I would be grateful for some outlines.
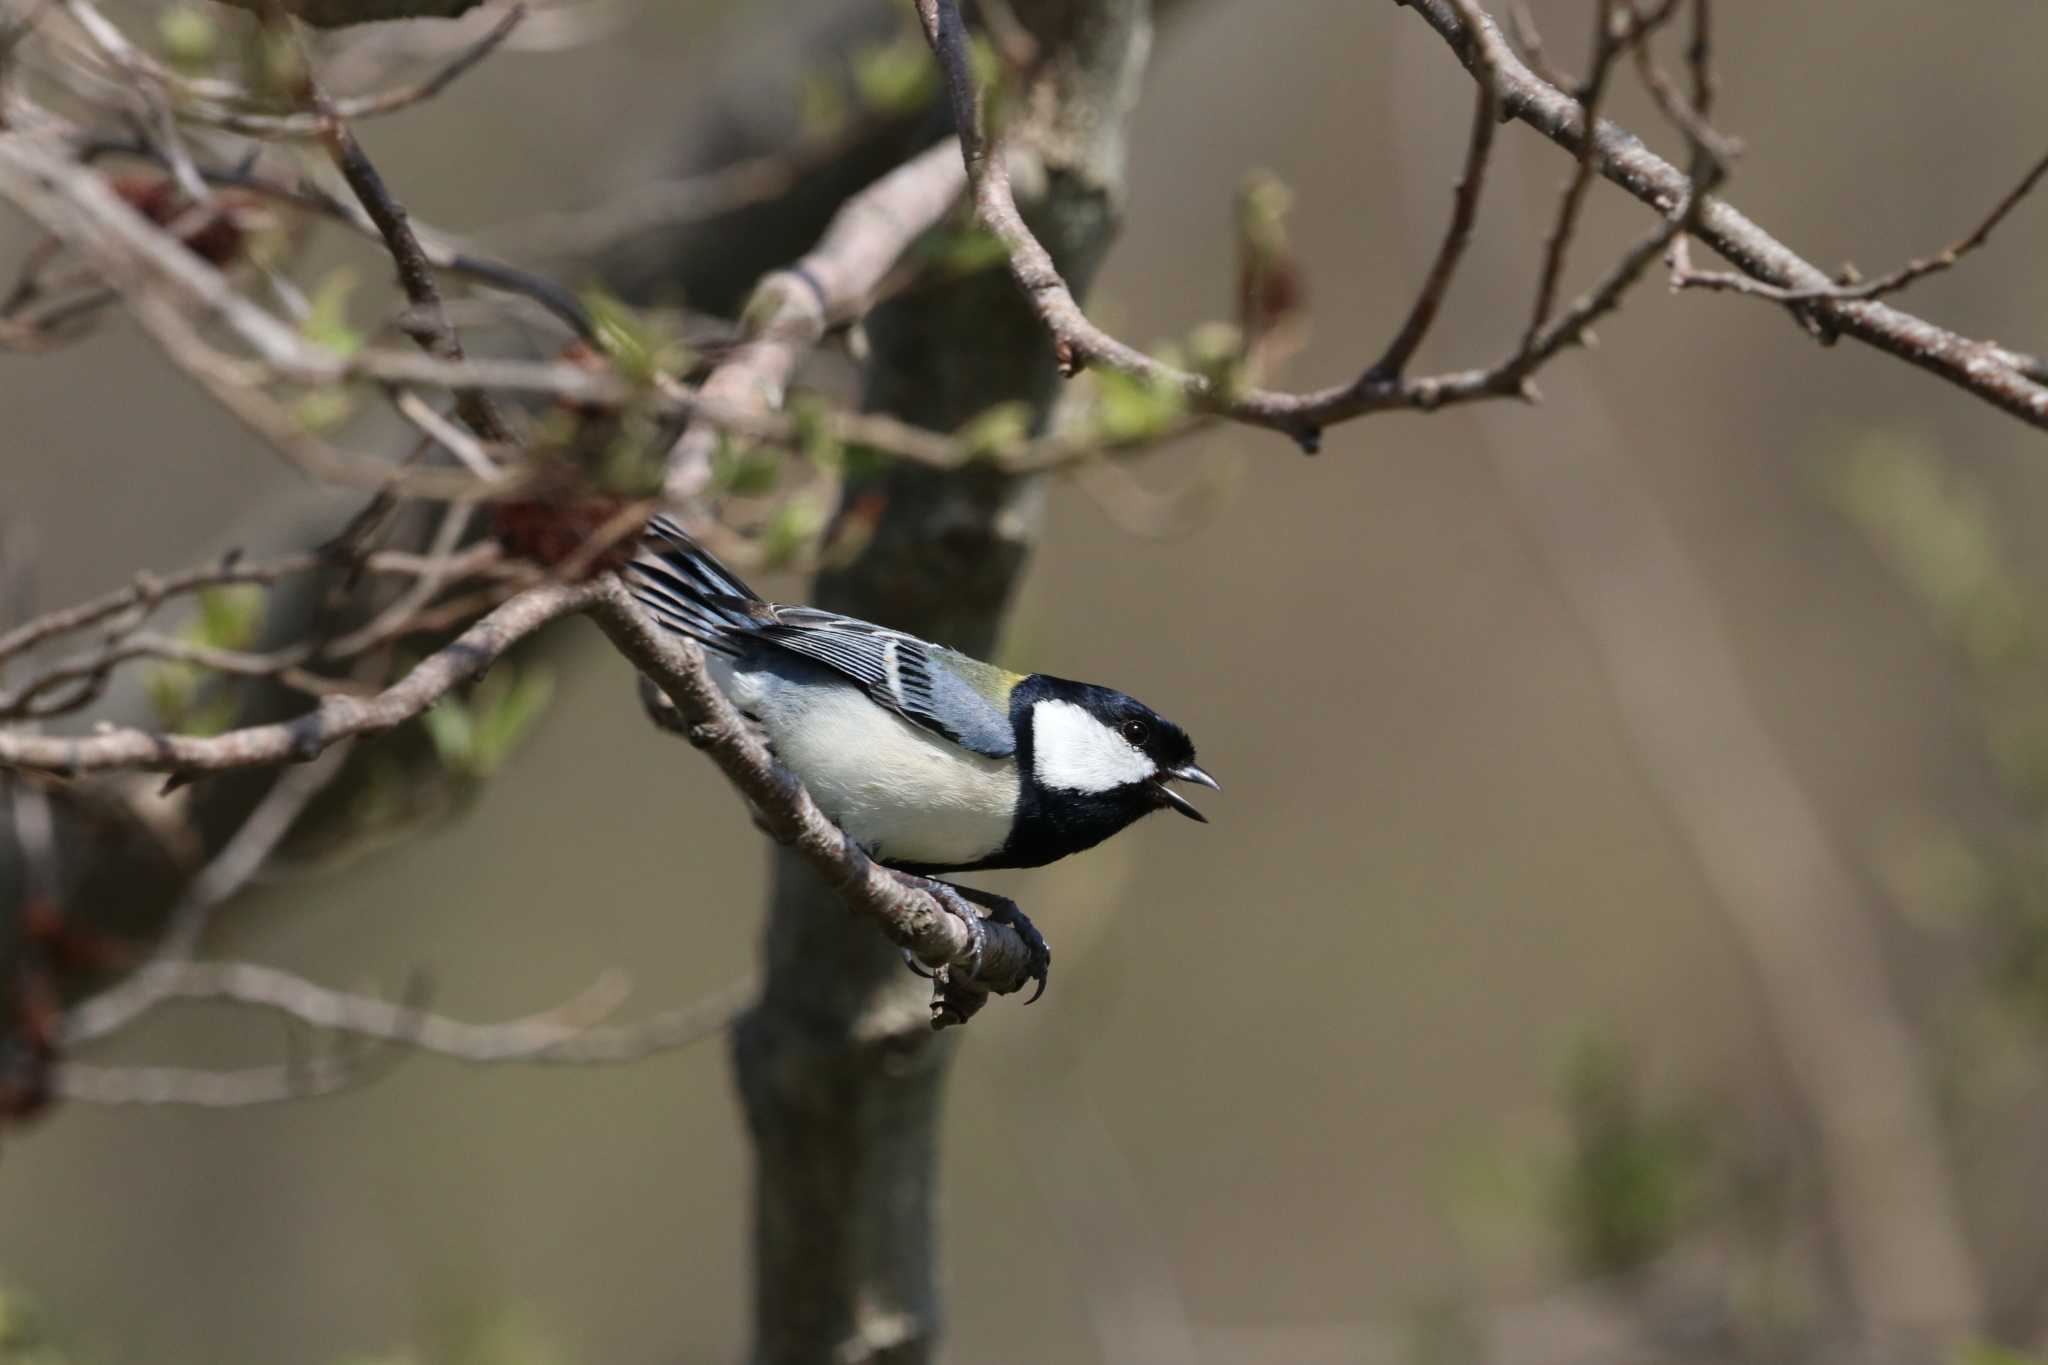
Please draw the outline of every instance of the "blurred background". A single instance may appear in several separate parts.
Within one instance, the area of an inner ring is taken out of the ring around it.
[[[1134,464],[1153,501],[1061,480],[1004,649],[1009,662],[1126,687],[1187,726],[1225,788],[1206,827],[1158,819],[1080,859],[989,883],[1021,900],[1055,945],[1061,971],[1033,1010],[999,999],[969,1027],[946,1102],[941,1248],[951,1360],[1566,1361],[2048,1351],[2048,561],[2030,526],[2048,491],[2040,434],[1864,347],[1817,348],[1778,308],[1647,281],[1583,352],[1543,373],[1544,403],[1374,418],[1333,429],[1315,460],[1260,432],[1223,429]],[[744,1351],[747,1155],[720,1042],[624,1068],[469,1069],[425,1058],[339,1097],[241,1113],[63,1107],[0,1153],[0,1280],[15,1329],[33,1311],[74,1362],[626,1362],[734,1360]],[[553,709],[505,772],[429,834],[265,887],[225,919],[221,950],[371,989],[430,974],[437,1010],[485,1020],[536,1011],[623,965],[644,1011],[712,992],[752,969],[766,854],[728,788],[686,745],[651,741],[624,665],[581,623],[563,626]],[[1234,194],[1259,167],[1287,182],[1314,330],[1284,380],[1344,379],[1385,344],[1437,242],[1466,133],[1471,81],[1413,13],[1354,0],[1183,3],[1163,28],[1132,141],[1126,224],[1091,311],[1141,345],[1231,311]],[[1719,7],[1720,125],[1747,143],[1727,196],[1811,260],[1877,272],[1961,236],[2041,153],[2048,10],[2017,0],[1950,9],[1893,0]],[[120,325],[75,350],[0,367],[5,513],[34,529],[45,606],[218,550],[295,493],[293,478]],[[466,230],[610,195],[684,142],[689,101],[796,3],[634,5],[603,40],[562,53],[499,56],[430,105],[363,128],[365,145],[423,218]],[[1566,156],[1508,125],[1470,259],[1420,363],[1436,370],[1492,361],[1521,333]],[[2048,346],[2040,205],[2025,206],[1982,254],[1913,289],[1906,306],[1973,336]],[[1595,185],[1567,287],[1587,284],[1649,220],[1617,191]],[[193,1018],[146,1041],[227,1064],[277,1045],[248,1021]],[[1555,0],[1532,6],[1559,61],[1582,63],[1591,7]],[[1681,150],[1632,88],[1609,111],[1670,154]]]

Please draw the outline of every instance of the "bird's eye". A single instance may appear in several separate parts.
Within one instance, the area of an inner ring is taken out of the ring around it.
[[[1143,721],[1134,719],[1124,722],[1120,728],[1121,735],[1134,746],[1142,747],[1149,737],[1151,728]]]

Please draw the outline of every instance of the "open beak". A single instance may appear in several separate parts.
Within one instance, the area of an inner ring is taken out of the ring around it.
[[[1154,786],[1165,802],[1180,813],[1199,822],[1207,823],[1207,817],[1187,799],[1165,784],[1170,780],[1186,781],[1220,791],[1220,784],[1198,765],[1188,764],[1179,768],[1163,772],[1152,779]]]

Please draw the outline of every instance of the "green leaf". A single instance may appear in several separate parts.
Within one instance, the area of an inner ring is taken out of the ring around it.
[[[166,731],[197,736],[217,735],[233,725],[239,707],[233,693],[223,688],[208,689],[208,684],[222,681],[215,675],[183,661],[169,661],[152,664],[144,673],[144,686],[160,728]]]
[[[955,277],[962,277],[1008,265],[1008,251],[1002,241],[976,223],[958,227],[936,229],[920,240],[916,253],[929,267]]]
[[[72,1358],[53,1340],[40,1307],[24,1295],[10,1289],[0,1289],[0,1365],[66,1365]]]
[[[166,731],[182,731],[184,719],[191,706],[197,680],[195,670],[183,663],[157,663],[145,670],[144,686],[159,727]]]
[[[2010,1348],[1991,1341],[1972,1341],[1957,1347],[1950,1355],[1951,1365],[2048,1365],[2040,1356]]]
[[[836,136],[845,129],[851,119],[852,112],[846,93],[838,82],[829,75],[821,72],[810,72],[801,80],[798,92],[798,116],[800,129],[806,138],[821,141]]]
[[[967,451],[971,458],[990,458],[999,456],[1024,444],[1029,439],[1033,418],[1032,406],[1022,401],[1012,401],[995,405],[976,415],[956,431],[955,438]]]
[[[722,434],[712,459],[713,489],[735,497],[760,497],[772,492],[778,485],[782,471],[782,461],[774,451],[744,443],[728,434]]]
[[[862,48],[853,55],[851,66],[854,91],[861,105],[868,111],[887,116],[901,116],[917,112],[935,100],[939,87],[937,68],[922,39],[907,34],[890,41]]]
[[[443,766],[454,775],[480,781],[496,774],[532,731],[552,700],[554,689],[552,674],[538,666],[521,669],[502,663],[472,688],[469,698],[446,697],[422,715],[422,723]]]
[[[840,443],[828,429],[829,407],[821,398],[811,394],[799,394],[791,397],[786,404],[786,410],[795,427],[798,448],[803,457],[819,468],[832,473],[843,469],[845,453]]]
[[[1269,266],[1289,254],[1289,238],[1286,223],[1293,201],[1292,191],[1270,171],[1256,170],[1248,175],[1240,188],[1237,203],[1239,233],[1247,254],[1254,263]]]
[[[616,429],[597,460],[592,479],[595,490],[631,498],[648,497],[660,491],[665,474],[666,449],[657,440],[663,429],[662,423],[643,407],[632,407],[619,414]]]
[[[1186,412],[1186,402],[1178,387],[1166,382],[1153,383],[1115,370],[1090,371],[1096,379],[1095,426],[1099,438],[1109,443],[1134,443],[1165,434]]]
[[[442,764],[451,771],[466,774],[473,774],[476,750],[475,727],[468,706],[463,700],[450,696],[442,699],[421,716],[422,723]]]
[[[205,588],[198,595],[199,614],[185,632],[187,637],[198,643],[225,650],[245,650],[255,641],[264,616],[266,596],[262,588],[254,584],[238,584]]]
[[[168,61],[175,67],[187,73],[200,73],[209,69],[220,51],[220,31],[212,15],[193,5],[178,3],[163,11],[158,20],[158,36]]]
[[[808,501],[792,501],[777,509],[762,535],[761,546],[765,564],[770,568],[783,567],[796,560],[814,546],[827,521],[823,508]]]
[[[1574,1053],[1565,1076],[1564,1103],[1573,1143],[1572,1154],[1558,1178],[1557,1195],[1577,1266],[1588,1273],[1609,1275],[1636,1268],[1672,1246],[1699,1206],[1708,1153],[1703,1132],[1689,1115],[1653,1112],[1641,1097],[1631,1057],[1618,1041],[1597,1036],[1586,1039]]]
[[[843,477],[849,482],[870,482],[881,477],[892,465],[894,457],[884,451],[860,443],[849,443],[843,449],[840,460]]]
[[[581,299],[592,321],[595,339],[622,379],[636,386],[650,385],[657,377],[686,369],[693,362],[692,351],[681,341],[670,316],[638,310],[599,288],[585,290]]]
[[[1189,366],[1208,380],[1217,395],[1226,399],[1240,393],[1246,381],[1244,338],[1241,329],[1234,324],[1223,322],[1207,322],[1198,327],[1189,335],[1186,345]]]
[[[293,416],[303,430],[315,434],[321,434],[332,431],[345,423],[354,410],[355,400],[347,390],[339,386],[331,386],[308,391],[292,407]]]
[[[301,332],[310,340],[342,356],[353,355],[364,343],[363,334],[350,325],[347,305],[357,282],[353,271],[343,267],[329,271],[316,287],[309,301],[309,313],[300,325]]]
[[[497,772],[526,739],[549,706],[554,694],[553,677],[546,669],[536,666],[517,671],[501,668],[486,677],[471,705],[474,724],[474,758],[481,777]]]

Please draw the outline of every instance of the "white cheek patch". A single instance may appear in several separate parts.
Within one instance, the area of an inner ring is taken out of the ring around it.
[[[1033,705],[1034,773],[1040,784],[1047,788],[1085,793],[1100,793],[1151,778],[1156,770],[1152,760],[1081,706],[1064,700],[1041,700]]]

